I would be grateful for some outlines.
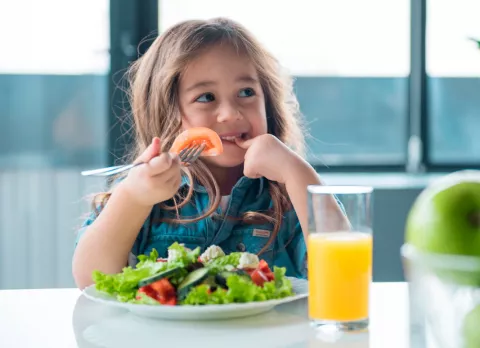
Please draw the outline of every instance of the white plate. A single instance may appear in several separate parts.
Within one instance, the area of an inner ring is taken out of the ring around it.
[[[244,317],[258,314],[266,312],[274,308],[275,306],[308,297],[308,283],[306,280],[289,277],[292,283],[294,295],[283,299],[258,302],[228,304],[220,305],[209,305],[195,306],[191,305],[179,306],[171,306],[135,304],[121,302],[114,298],[97,291],[94,284],[88,287],[82,291],[86,297],[93,301],[116,307],[124,308],[137,315],[147,317],[163,319],[184,320],[209,320],[226,319]]]

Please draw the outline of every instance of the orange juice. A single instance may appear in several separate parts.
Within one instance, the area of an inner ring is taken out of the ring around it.
[[[316,320],[347,321],[356,321],[368,318],[369,296],[369,288],[371,280],[372,256],[372,236],[366,233],[356,232],[333,232],[329,233],[313,233],[308,236],[307,246],[308,250],[308,265],[309,297],[308,301],[310,318]]]

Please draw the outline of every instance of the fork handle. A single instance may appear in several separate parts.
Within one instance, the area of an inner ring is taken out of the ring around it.
[[[109,175],[116,174],[130,169],[134,167],[144,163],[145,162],[138,162],[140,163],[126,165],[122,165],[103,168],[99,169],[83,171],[81,173],[82,176],[105,176],[106,172]]]
[[[83,171],[81,173],[82,176],[108,176],[120,173],[131,169],[132,168],[144,163],[146,162],[138,162],[140,163],[133,164],[116,166],[98,169],[93,170]],[[198,158],[206,146],[203,144],[199,146],[197,144],[195,147],[182,150],[179,154],[180,161],[185,165],[187,165]],[[168,151],[163,151],[163,153],[168,153]]]
[[[108,171],[108,175],[111,175],[119,173],[125,171],[130,170],[130,169],[139,165],[144,164],[144,162],[139,162],[135,164],[132,164],[126,165],[120,168],[115,169]]]

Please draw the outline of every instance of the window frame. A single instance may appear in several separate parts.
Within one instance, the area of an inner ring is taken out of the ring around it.
[[[411,26],[411,70],[409,88],[409,123],[410,127],[408,137],[411,145],[410,150],[407,147],[407,172],[415,173],[430,172],[450,172],[468,168],[469,169],[480,169],[480,163],[476,162],[451,163],[445,162],[435,162],[431,161],[429,123],[429,103],[428,99],[429,91],[428,77],[426,63],[427,17],[428,9],[427,0],[410,0]],[[418,142],[419,146],[414,145]]]
[[[109,165],[117,164],[123,160],[127,154],[127,149],[132,141],[132,135],[126,131],[131,127],[123,122],[128,112],[128,97],[125,91],[126,83],[125,74],[131,63],[147,51],[152,41],[148,38],[155,37],[158,33],[158,0],[110,0],[110,70],[109,74],[108,133],[108,161]]]

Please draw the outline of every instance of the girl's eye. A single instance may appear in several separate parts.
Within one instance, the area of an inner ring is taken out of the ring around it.
[[[206,93],[204,94],[203,94],[196,99],[196,102],[206,103],[211,102],[215,100],[215,96],[211,93]]]
[[[251,88],[244,88],[246,89],[242,89],[239,93],[239,97],[243,98],[246,97],[250,97],[255,95],[255,91]]]

